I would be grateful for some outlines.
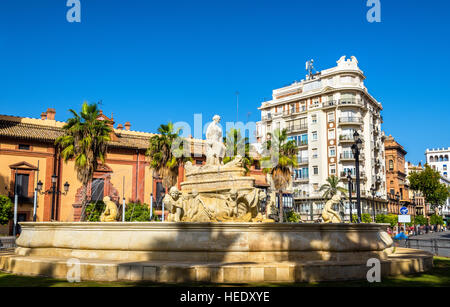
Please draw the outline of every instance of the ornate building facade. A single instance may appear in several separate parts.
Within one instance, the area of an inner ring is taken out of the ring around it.
[[[306,79],[272,91],[272,100],[263,102],[259,108],[262,120],[257,123],[256,134],[257,143],[262,144],[266,139],[268,134],[277,129],[286,129],[290,139],[295,141],[299,149],[298,160],[299,167],[294,170],[293,183],[287,192],[293,193],[296,206],[305,219],[314,219],[320,215],[324,203],[319,187],[325,183],[328,177],[334,175],[340,178],[342,187],[347,188],[347,176],[349,171],[353,177],[353,191],[355,191],[355,158],[350,147],[356,142],[353,135],[356,130],[359,134],[363,143],[360,161],[362,206],[363,212],[370,212],[374,202],[377,213],[385,213],[387,209],[383,134],[381,130],[382,118],[381,114],[382,106],[368,91],[364,84],[365,76],[358,66],[358,61],[354,56],[349,59],[342,57],[337,62],[337,66],[308,76]],[[376,193],[372,198],[370,190],[374,186]],[[348,201],[345,210],[349,213]]]
[[[66,123],[55,120],[56,110],[48,109],[39,119],[0,115],[0,195],[8,195],[14,202],[14,194],[18,194],[18,221],[31,221],[33,217],[34,192],[38,182],[42,182],[43,186],[42,191],[51,190],[55,179],[56,190],[63,191],[65,182],[69,183],[69,189],[66,195],[62,194],[55,195],[38,193],[37,200],[37,221],[78,221],[81,214],[81,197],[82,184],[78,181],[73,159],[64,163],[55,145],[56,138],[63,134],[62,126]],[[132,131],[130,123],[118,124],[114,129],[114,119],[100,113],[99,119],[111,121],[113,130],[107,153],[105,164],[100,166],[95,172],[93,180],[88,185],[88,199],[94,202],[102,200],[104,196],[108,196],[117,203],[121,205],[123,197],[129,203],[139,202],[149,204],[152,198],[156,208],[160,207],[162,198],[165,192],[161,182],[161,178],[150,168],[148,159],[145,155],[152,133]],[[204,140],[189,139],[193,163],[198,164],[203,164],[205,160]],[[263,188],[267,187],[265,176],[257,166],[257,160],[250,170],[250,175],[254,177],[256,186]],[[0,227],[0,232],[6,234],[12,231],[12,222],[6,227]],[[178,185],[184,180],[184,169],[180,166]]]

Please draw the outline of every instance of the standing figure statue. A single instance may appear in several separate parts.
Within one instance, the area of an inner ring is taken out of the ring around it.
[[[340,217],[339,213],[338,213],[332,209],[333,205],[341,203],[340,202],[341,198],[340,196],[336,194],[331,199],[326,202],[324,208],[322,212],[322,217],[324,222],[327,223],[341,223],[342,221],[341,217]]]
[[[113,201],[111,201],[109,196],[104,196],[103,201],[106,205],[104,210],[100,217],[100,221],[103,222],[112,222],[116,221],[118,213],[118,209],[116,205]]]
[[[215,115],[213,118],[213,122],[208,126],[206,133],[206,141],[207,145],[206,152],[206,164],[211,165],[222,165],[223,163],[222,161],[225,155],[226,148],[223,142],[223,136],[221,127],[218,125],[221,119],[219,115]]]

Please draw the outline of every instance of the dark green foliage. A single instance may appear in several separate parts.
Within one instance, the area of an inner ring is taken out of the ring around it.
[[[10,198],[6,196],[0,195],[0,225],[6,225],[13,217],[13,204]]]
[[[99,201],[97,202],[88,204],[86,207],[85,211],[86,217],[86,221],[93,222],[98,222],[100,221],[100,217],[102,213],[105,209],[105,205],[103,201]]]
[[[226,147],[226,155],[223,160],[224,164],[234,160],[234,159],[239,153],[243,158],[243,165],[248,173],[249,169],[253,162],[253,160],[250,156],[250,145],[248,137],[242,137],[240,129],[231,128],[223,139],[224,143]]]
[[[410,183],[410,189],[421,192],[425,198],[427,202],[431,204],[433,208],[440,205],[444,205],[446,201],[450,196],[450,191],[444,184],[440,183],[440,179],[441,175],[438,171],[432,169],[429,165],[425,165],[424,171],[418,172],[414,172],[410,174],[408,178]]]
[[[398,225],[398,216],[394,214],[389,214],[387,215],[383,214],[379,214],[375,216],[376,223],[385,223],[390,224],[391,227],[396,227],[394,226]]]
[[[293,223],[297,223],[301,222],[301,218],[300,214],[293,211],[289,211],[287,214],[287,221]]]
[[[442,216],[439,216],[435,214],[430,217],[430,224],[433,225],[443,225],[444,223]]]
[[[125,221],[142,222],[146,222],[150,221],[150,207],[148,204],[134,203],[130,203],[126,205],[125,217]],[[153,207],[153,211],[152,220],[155,220],[155,210]]]

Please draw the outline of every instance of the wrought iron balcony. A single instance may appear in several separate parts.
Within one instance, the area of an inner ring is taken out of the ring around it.
[[[357,124],[359,125],[363,123],[362,118],[360,117],[340,117],[339,119],[339,123],[342,124]]]
[[[302,124],[304,125],[293,125],[287,126],[287,133],[291,133],[296,132],[308,130],[308,125],[306,124]]]

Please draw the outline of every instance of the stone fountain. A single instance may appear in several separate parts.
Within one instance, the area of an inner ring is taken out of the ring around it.
[[[335,223],[330,202],[323,218],[329,223],[316,224],[300,223],[274,223],[259,212],[260,203],[266,196],[264,192],[254,187],[254,179],[245,175],[241,156],[224,165],[222,161],[225,153],[221,130],[218,125],[220,117],[215,115],[213,123],[207,128],[207,163],[201,167],[186,163],[186,179],[181,185],[181,192],[173,186],[164,201],[169,210],[168,222],[105,222],[101,223],[85,222],[66,223],[62,222],[21,222],[22,231],[14,254],[0,256],[0,270],[17,274],[49,276],[59,278],[65,278],[76,270],[82,280],[116,281],[123,280],[166,282],[201,282],[224,283],[269,282],[301,282],[331,280],[365,279],[368,270],[367,261],[372,258],[379,259],[381,266],[381,275],[407,274],[426,271],[432,267],[432,255],[418,250],[394,248],[392,239],[386,232],[387,224],[355,224]],[[72,263],[80,263],[75,269]]]

